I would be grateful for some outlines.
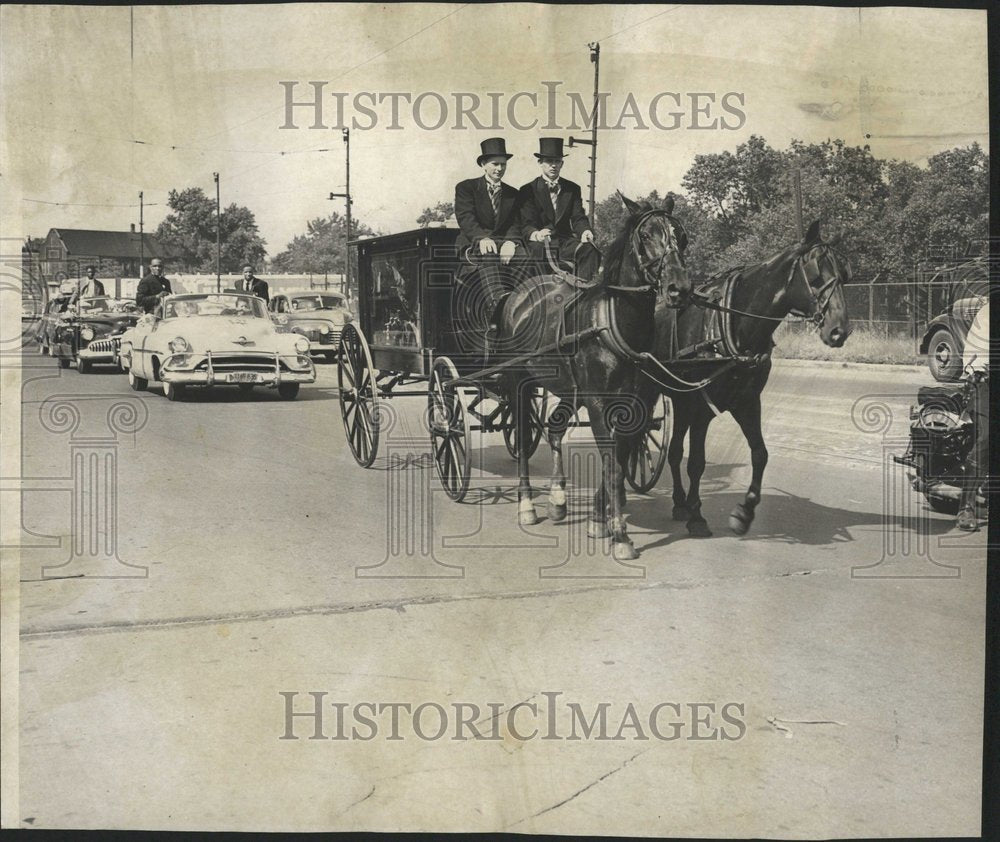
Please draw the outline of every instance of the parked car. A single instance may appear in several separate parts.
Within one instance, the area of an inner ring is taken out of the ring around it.
[[[66,313],[70,300],[70,295],[60,295],[50,300],[39,321],[36,336],[39,346],[39,352],[43,354],[50,354],[56,331],[61,322],[65,321]]]
[[[151,382],[160,382],[168,400],[180,400],[189,387],[231,385],[248,392],[256,386],[276,388],[281,398],[291,400],[298,395],[300,384],[315,382],[315,368],[309,356],[310,341],[302,335],[278,332],[261,299],[245,294],[174,294],[163,299],[154,313],[142,316],[136,325],[124,334],[121,341],[121,362],[128,372],[130,386],[137,391],[146,390]]]
[[[273,318],[280,328],[304,336],[310,340],[312,353],[322,353],[329,362],[337,359],[340,336],[344,325],[352,321],[353,315],[347,307],[345,296],[335,292],[302,290],[276,294],[271,299],[269,305]]]
[[[937,381],[956,381],[962,376],[965,339],[975,315],[988,298],[989,276],[986,258],[977,258],[948,271],[951,275],[946,310],[928,323],[919,344],[919,353],[927,355],[929,370]]]
[[[93,364],[104,364],[119,365],[119,344],[122,333],[137,323],[139,314],[122,302],[107,296],[85,299],[69,304],[54,328],[51,344],[51,354],[58,358],[62,368],[73,366],[81,373],[86,373]]]

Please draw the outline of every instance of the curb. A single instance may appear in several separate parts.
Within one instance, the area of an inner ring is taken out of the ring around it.
[[[812,366],[838,368],[872,370],[887,372],[895,371],[913,373],[927,372],[927,365],[875,363],[868,363],[849,361],[813,360],[772,357],[772,363],[777,366],[796,367],[814,367]]]

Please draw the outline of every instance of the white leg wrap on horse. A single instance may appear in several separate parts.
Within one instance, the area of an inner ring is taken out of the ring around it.
[[[518,519],[520,525],[534,525],[538,522],[533,503],[530,498],[524,498],[519,501],[518,508]]]

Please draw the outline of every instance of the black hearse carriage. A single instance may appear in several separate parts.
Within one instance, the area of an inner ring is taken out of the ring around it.
[[[507,402],[494,388],[503,363],[486,368],[469,341],[468,326],[461,324],[462,303],[456,300],[456,274],[463,259],[455,245],[459,232],[457,228],[425,228],[351,241],[348,246],[356,250],[358,287],[357,320],[343,328],[338,376],[341,411],[348,443],[358,464],[369,468],[378,454],[381,421],[379,401],[406,395],[428,398],[428,423],[434,458],[444,490],[453,499],[461,501],[468,491],[472,461],[470,432],[501,433],[509,454],[516,459],[519,451],[515,420]],[[654,486],[665,465],[669,403],[660,400],[650,433],[643,438],[644,453],[629,464],[636,469],[625,472],[630,485],[643,492]],[[558,401],[539,387],[532,396],[532,430],[526,445],[529,455],[535,451],[544,431],[546,418]]]

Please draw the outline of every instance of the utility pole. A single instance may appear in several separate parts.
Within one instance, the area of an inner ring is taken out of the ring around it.
[[[338,198],[344,198],[346,202],[345,273],[345,289],[341,290],[350,296],[351,282],[351,260],[350,249],[346,246],[346,242],[351,240],[352,206],[352,200],[350,192],[350,132],[345,127],[342,131],[343,139],[346,145],[346,176],[345,193],[329,193],[329,201]]]
[[[592,229],[594,225],[597,149],[597,131],[599,116],[599,65],[600,47],[599,42],[590,42],[588,46],[590,53],[590,59],[594,66],[594,106],[592,114],[591,139],[570,137],[567,145],[571,148],[575,145],[587,145],[591,146],[590,161],[589,207],[589,216]]]
[[[220,192],[220,181],[218,172],[214,172],[213,175],[216,188],[216,260],[217,282],[217,293],[221,293],[221,237],[220,233],[221,229]]]
[[[139,274],[140,280],[143,276],[144,254],[144,246],[143,233],[144,221],[143,214],[144,208],[143,195],[143,191],[139,191],[140,207],[140,218],[139,222],[140,234],[139,252],[140,252]]]

